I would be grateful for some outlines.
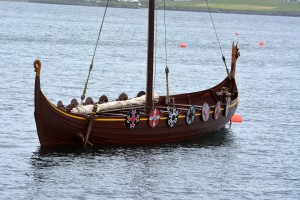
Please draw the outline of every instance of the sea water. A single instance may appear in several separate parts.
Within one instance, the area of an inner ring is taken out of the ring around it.
[[[240,92],[240,103],[237,111],[243,118],[243,123],[233,125],[210,136],[183,143],[126,147],[111,146],[82,149],[61,148],[47,149],[41,148],[38,140],[34,117],[34,81],[35,75],[32,63],[37,58],[42,61],[41,80],[42,90],[49,100],[55,104],[61,99],[66,106],[74,98],[80,99],[91,63],[103,14],[105,8],[41,4],[0,2],[0,73],[1,77],[0,92],[0,135],[0,199],[259,199],[299,199],[300,195],[300,109],[299,105],[300,93],[299,89],[300,81],[300,19],[295,17],[247,15],[212,13],[214,23],[221,48],[220,48],[208,13],[192,12],[166,11],[165,25],[162,10],[157,11],[157,29],[155,73],[155,91],[161,95],[165,95],[165,78],[164,69],[167,63],[170,70],[169,83],[171,94],[197,91],[214,86],[226,77],[226,69],[221,58],[223,54],[226,58],[227,66],[230,67],[232,41],[238,42],[241,54],[237,62],[236,77]],[[104,23],[94,61],[94,64],[86,94],[96,100],[105,93],[111,101],[124,91],[130,98],[146,88],[147,38],[147,9],[125,9],[109,8]],[[187,44],[187,48],[180,48],[181,41]],[[264,46],[259,45],[260,40],[265,42]],[[241,33],[236,37],[235,32]]]

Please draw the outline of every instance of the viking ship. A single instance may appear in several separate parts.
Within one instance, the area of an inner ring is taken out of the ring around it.
[[[86,86],[81,99],[81,104],[77,105],[76,101],[65,108],[60,101],[56,106],[50,102],[43,93],[40,86],[41,68],[41,63],[38,59],[34,61],[35,74],[35,86],[34,101],[35,109],[34,113],[39,141],[42,146],[71,145],[86,147],[92,145],[134,145],[175,142],[195,138],[212,133],[222,128],[229,123],[237,108],[239,99],[239,95],[235,77],[236,67],[236,62],[239,56],[239,50],[236,44],[232,43],[231,69],[229,70],[223,57],[227,72],[227,74],[222,81],[215,86],[206,90],[187,93],[170,95],[168,85],[168,67],[165,68],[166,76],[166,96],[158,96],[153,90],[154,36],[155,0],[149,0],[148,31],[147,70],[146,92],[140,92],[135,99],[128,99],[126,94],[120,95],[119,100],[108,102],[106,97],[102,96],[99,101],[95,103],[89,98],[85,99],[85,94]],[[89,74],[93,65],[91,64]]]

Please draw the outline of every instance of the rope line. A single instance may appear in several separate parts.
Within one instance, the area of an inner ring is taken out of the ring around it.
[[[157,17],[158,19],[157,14],[157,8],[155,11],[155,16],[156,14],[155,19],[155,49],[154,64],[154,78],[153,91],[155,91],[156,81],[156,77],[157,61],[157,36],[158,32],[157,25],[158,27],[157,22]]]
[[[220,50],[222,55],[222,59],[225,65],[226,69],[226,71],[229,77],[229,72],[226,62],[225,57],[224,57],[222,49],[220,43],[219,39],[215,26],[211,13],[208,3],[208,1],[206,0],[206,2],[208,10],[212,23],[215,33],[218,43],[219,47]]]
[[[92,60],[92,64],[93,63],[95,55],[97,48],[99,42],[100,36],[104,22],[104,21],[106,14],[108,6],[109,0],[107,0],[106,6],[105,9],[103,16],[103,17],[100,28],[96,44]]]
[[[166,11],[165,6],[165,0],[164,1],[164,21],[165,35],[165,49],[166,63],[166,67],[168,63],[167,45],[167,32],[166,21],[165,17],[166,19],[165,14],[165,9]]]
[[[169,104],[169,85],[168,76],[169,72],[168,65],[168,59],[167,44],[167,32],[166,21],[166,17],[165,12],[166,14],[165,0],[164,1],[164,20],[165,36],[165,47],[166,65],[165,69],[166,79],[166,104]]]
[[[85,98],[86,91],[88,83],[90,76],[91,70],[92,72],[93,64],[97,48],[99,43],[100,37],[102,30],[102,26],[103,28],[104,21],[106,14],[108,6],[109,0],[107,0],[105,9],[102,20],[100,28],[98,35],[97,41],[95,47],[92,59],[90,66],[88,75],[87,79],[85,83],[85,85],[81,98],[81,103],[82,105],[83,101]]]

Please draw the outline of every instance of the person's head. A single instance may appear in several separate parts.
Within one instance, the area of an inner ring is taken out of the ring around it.
[[[127,94],[123,93],[121,93],[118,98],[119,101],[123,101],[128,100],[128,98]]]
[[[108,99],[106,95],[103,95],[99,98],[98,103],[100,104],[108,102]]]
[[[90,97],[88,97],[85,102],[85,106],[86,105],[94,104],[94,102],[92,98]]]

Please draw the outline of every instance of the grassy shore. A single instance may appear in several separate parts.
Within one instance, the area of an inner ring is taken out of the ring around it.
[[[300,2],[291,2],[276,0],[209,0],[209,7],[212,11],[217,12],[223,12],[244,13],[263,14],[284,15],[291,15],[300,16]],[[189,2],[176,2],[167,6],[171,9],[176,9],[181,10],[179,9],[194,10],[206,10],[207,6],[205,1],[197,1],[196,0]]]
[[[277,15],[300,16],[300,2],[298,1],[275,0],[208,0],[210,10],[213,12],[243,13],[248,14],[256,14]],[[207,5],[205,0],[176,1],[172,0],[166,0],[166,9],[171,10],[199,11],[207,11]],[[32,2],[43,3],[62,4],[75,5],[98,6],[105,6],[106,0],[46,0],[3,0],[6,1],[19,1]],[[135,2],[131,3],[127,2],[119,2],[116,0],[110,0],[110,6],[113,7],[140,8],[146,8],[149,0],[139,0],[139,3]],[[163,9],[163,1],[157,0],[157,5],[159,9]]]

